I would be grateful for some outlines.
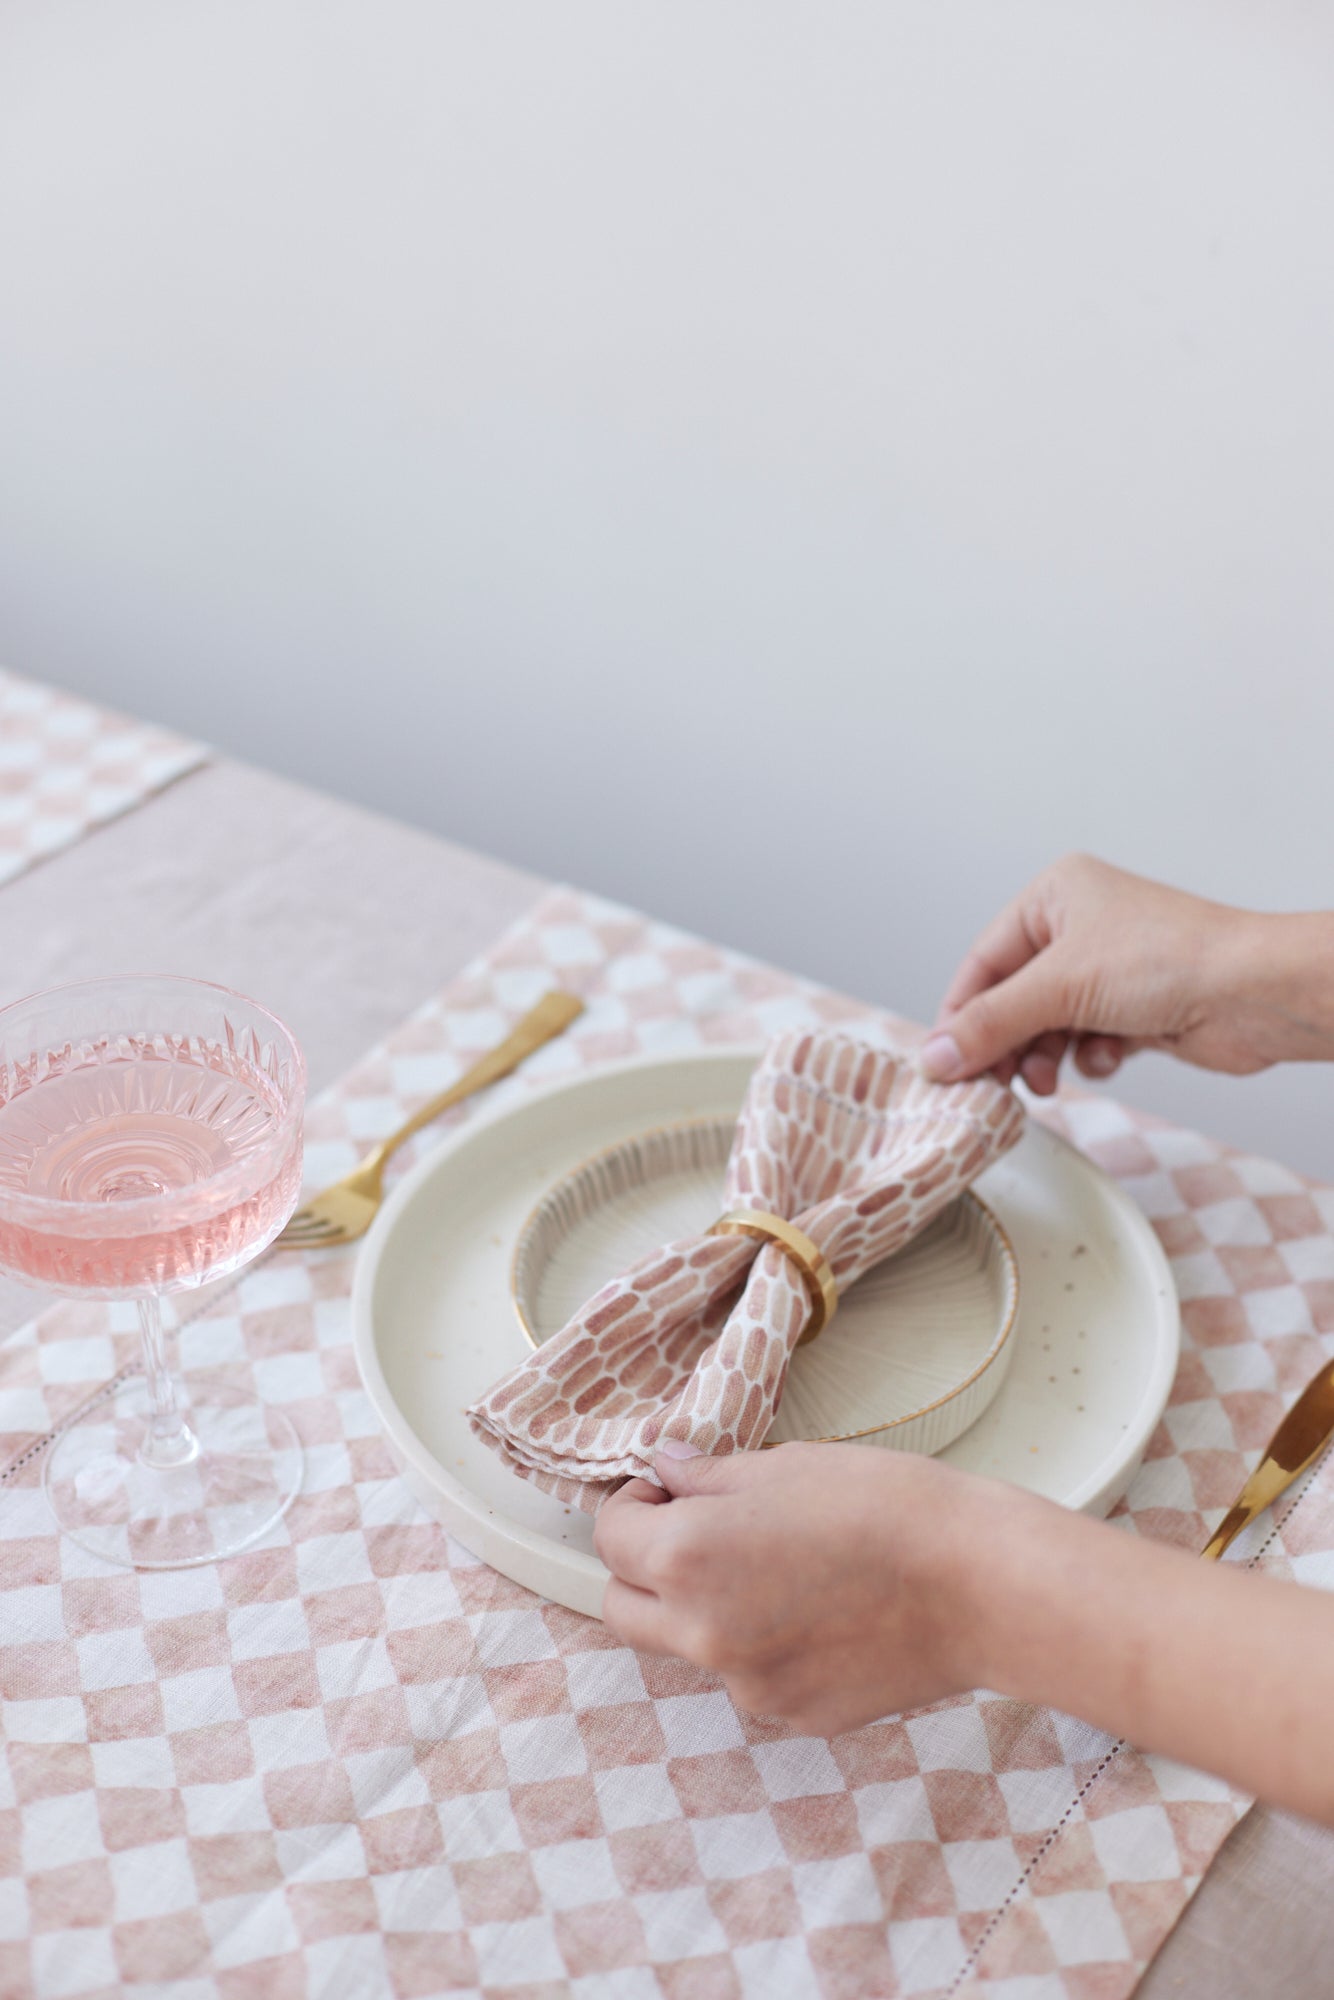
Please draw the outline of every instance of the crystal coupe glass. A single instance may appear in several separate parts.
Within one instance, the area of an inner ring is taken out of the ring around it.
[[[279,1519],[301,1484],[301,1448],[288,1418],[211,1369],[190,1402],[166,1356],[161,1299],[239,1270],[277,1236],[293,1209],[300,1185],[305,1067],[298,1045],[283,1024],[257,1004],[218,985],[181,977],[111,977],[55,989],[0,1009],[0,1269],[66,1295],[137,1301],[144,1370],[97,1399],[58,1438],[46,1457],[45,1490],[61,1528],[86,1550],[120,1565],[166,1569],[212,1561],[249,1545]]]

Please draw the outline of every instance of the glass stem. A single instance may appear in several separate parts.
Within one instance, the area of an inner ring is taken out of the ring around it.
[[[160,1294],[154,1293],[138,1299],[143,1361],[148,1388],[150,1411],[148,1425],[138,1453],[141,1463],[155,1470],[166,1470],[188,1464],[198,1455],[199,1444],[183,1413],[183,1392],[167,1363]]]

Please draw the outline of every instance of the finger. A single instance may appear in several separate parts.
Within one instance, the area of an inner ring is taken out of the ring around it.
[[[1046,1097],[1054,1094],[1057,1086],[1060,1065],[1069,1043],[1069,1036],[1058,1031],[1050,1031],[1037,1037],[1024,1054],[1019,1065],[1020,1073],[1028,1086],[1036,1095]]]
[[[614,1576],[607,1585],[601,1613],[603,1622],[617,1637],[637,1651],[655,1653],[672,1653],[674,1649],[669,1640],[667,1614],[661,1602],[651,1593],[633,1586]]]
[[[1127,1051],[1125,1042],[1119,1037],[1090,1034],[1079,1038],[1075,1047],[1074,1060],[1081,1073],[1094,1080],[1103,1080],[1113,1075],[1121,1065]]]
[[[1024,1049],[1047,1031],[1069,1029],[1068,1006],[1058,951],[1043,951],[1017,973],[971,999],[923,1047],[920,1058],[927,1075],[941,1082],[955,1081],[980,1074],[1011,1054]]]
[[[760,1453],[742,1451],[716,1455],[704,1454],[686,1441],[668,1439],[659,1444],[653,1468],[673,1498],[732,1492],[760,1473]]]
[[[658,1509],[668,1496],[642,1481],[631,1482],[604,1502],[599,1509],[594,1526],[594,1545],[598,1556],[615,1577],[643,1588],[648,1582],[649,1552],[662,1527],[662,1517]],[[655,1493],[657,1504],[644,1498],[645,1493]]]
[[[1030,961],[1049,940],[1045,934],[1034,936],[1026,897],[1013,900],[981,932],[956,972],[945,994],[938,1016],[938,1022],[957,1012],[979,993],[1011,977]]]

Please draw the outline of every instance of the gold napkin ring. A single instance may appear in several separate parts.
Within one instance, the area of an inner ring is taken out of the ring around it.
[[[737,1208],[725,1214],[706,1232],[712,1234],[742,1234],[761,1241],[773,1241],[783,1250],[805,1279],[812,1306],[811,1317],[797,1344],[805,1344],[815,1338],[833,1318],[838,1306],[839,1295],[830,1265],[818,1245],[788,1220],[770,1212]]]

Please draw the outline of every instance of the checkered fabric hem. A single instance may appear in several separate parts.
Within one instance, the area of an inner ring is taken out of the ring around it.
[[[48,687],[0,670],[0,885],[81,838],[94,827],[123,813],[206,759],[206,749],[167,731],[114,714]]]
[[[240,1376],[293,1417],[309,1456],[305,1489],[268,1543],[214,1568],[162,1574],[110,1571],[55,1534],[39,1488],[44,1437],[133,1357],[132,1315],[123,1307],[61,1305],[0,1349],[0,1860],[0,1995],[77,2000],[129,1990],[195,2000],[380,1993],[597,2000],[924,1996],[929,2000],[1097,2000],[1129,1993],[1248,1802],[1222,1783],[1111,1741],[1072,1719],[980,1691],[825,1742],[737,1712],[714,1679],[683,1663],[635,1656],[600,1626],[515,1587],[447,1539],[398,1480],[352,1364],[347,1307],[354,1251],[270,1258],[204,1305],[179,1338],[185,1368]],[[1334,1349],[1334,1193],[1092,1097],[1065,1107],[1066,1129],[1140,1201],[1173,1259],[1186,1325],[1174,1397],[1120,1513],[1127,1530],[1197,1546],[1218,1519],[1292,1394]],[[590,897],[557,890],[311,1110],[308,1178],[319,1185],[501,1035],[555,977],[586,994],[588,1013],[501,1090],[513,1096],[612,1057],[761,1039],[801,1021],[835,1021],[875,1038],[893,1029],[886,1017]],[[1313,1584],[1332,1580],[1334,1481],[1326,1473],[1238,1553]]]

